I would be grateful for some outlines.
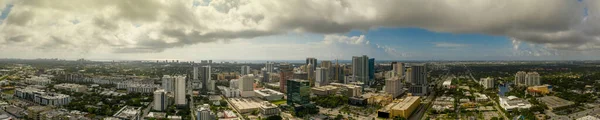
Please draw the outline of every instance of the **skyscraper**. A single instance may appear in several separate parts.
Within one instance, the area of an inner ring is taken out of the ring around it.
[[[404,92],[403,90],[403,86],[401,81],[399,77],[393,77],[385,80],[385,92],[391,94],[393,98],[397,97]]]
[[[320,67],[329,69],[330,68],[332,67],[332,62],[331,61],[327,61],[323,60],[325,61],[321,61],[321,66]]]
[[[175,78],[171,76],[167,75],[163,75],[162,80],[162,88],[165,89],[166,92],[174,92],[174,88],[175,84],[174,85]]]
[[[329,84],[330,76],[329,74],[330,72],[331,71],[326,68],[323,68],[321,67],[316,69],[316,80],[315,78],[316,83],[315,86],[323,86]]]
[[[375,58],[370,58],[368,62],[368,80],[366,81],[369,81],[364,83],[369,85],[369,86],[373,84],[374,79],[375,75],[375,68],[374,70],[375,62]]]
[[[363,82],[365,86],[363,86],[363,90],[368,84],[369,80],[369,58],[365,55],[361,56],[353,56],[352,61],[352,76],[355,81]]]
[[[526,77],[525,82],[526,86],[533,86],[540,85],[539,74],[536,72],[529,72],[528,74],[527,72],[525,79]]]
[[[270,72],[269,74],[266,70],[262,70],[261,73],[263,77],[261,81],[261,83],[265,83],[270,82]]]
[[[214,114],[210,109],[210,105],[206,104],[205,104],[199,108],[197,108],[196,113],[196,118],[197,116],[196,120],[213,120],[215,119],[215,115]]]
[[[159,89],[155,91],[154,92],[154,103],[153,110],[159,111],[163,111],[167,109],[169,101],[168,103],[168,101],[167,92],[163,89]]]
[[[412,74],[413,76],[412,67],[411,69],[410,67],[406,69],[406,71],[405,75],[406,73],[405,77],[406,79],[405,78],[405,83],[412,83],[412,78],[413,80]]]
[[[193,80],[195,81],[199,80],[198,75],[198,66],[193,66]]]
[[[392,68],[394,72],[395,71],[397,76],[401,77],[404,76],[405,69],[404,68],[404,63],[396,62],[394,63],[396,64],[392,64]]]
[[[523,71],[518,71],[515,75],[515,79],[514,84],[517,85],[522,86],[520,85],[525,85],[526,77],[526,75],[527,73]]]
[[[315,76],[316,78],[315,73],[314,69],[315,71],[315,69],[311,63],[310,62],[307,66],[307,77],[310,83],[310,85],[311,87],[315,85],[315,78],[316,80]]]
[[[294,104],[302,105],[307,104],[311,101],[309,100],[310,96],[310,90],[309,81],[305,80],[295,79],[289,79],[291,80],[287,80],[286,85],[287,83],[287,94],[286,92],[287,98],[287,104],[291,106],[294,106]]]
[[[211,79],[211,66],[209,65],[207,66],[203,66],[202,69],[202,89],[210,91],[214,91],[215,86],[214,85],[213,81]]]
[[[240,74],[242,75],[246,75],[251,73],[250,68],[250,66],[241,66],[241,70]]]
[[[293,76],[293,67],[288,63],[282,63],[279,68],[280,70],[280,92],[284,92],[285,93],[287,89],[286,88],[287,83],[286,85],[287,80],[291,79]]]
[[[345,75],[343,66],[340,65],[336,59],[336,64],[333,69],[333,75],[332,80],[334,80],[336,82],[340,83],[344,83],[344,77]]]
[[[268,73],[273,73],[274,71],[274,63],[270,62],[267,62],[265,65],[265,69],[266,69]]]
[[[242,76],[242,77],[239,81],[239,87],[240,93],[242,97],[250,97],[254,96],[254,88],[253,90],[254,77],[251,73],[250,75],[246,75]]]
[[[423,96],[427,95],[428,91],[427,75],[426,66],[424,65],[415,65],[411,66],[412,71],[411,74],[411,82],[412,84],[410,88],[410,91],[413,95],[418,96]]]
[[[185,85],[186,81],[186,76],[175,76],[175,104],[179,106],[184,105],[186,105],[186,101],[185,97],[186,87]]]
[[[317,65],[317,59],[315,58],[306,58],[306,65],[307,65],[311,64],[312,66],[312,70],[314,71],[316,69]],[[308,66],[307,67],[308,69]]]

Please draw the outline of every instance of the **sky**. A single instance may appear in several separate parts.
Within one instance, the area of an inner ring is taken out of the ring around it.
[[[600,60],[600,1],[594,0],[345,0],[0,0],[0,58],[23,58],[27,59],[44,58],[108,60],[173,60],[196,61],[207,59],[220,60],[300,60],[310,57],[326,60],[340,59],[347,60],[354,56],[366,55],[381,60]]]

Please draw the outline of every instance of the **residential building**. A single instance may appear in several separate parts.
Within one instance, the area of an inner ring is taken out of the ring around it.
[[[395,71],[396,75],[400,77],[403,77],[404,75],[405,70],[404,65],[404,63],[397,62],[394,64],[392,64],[392,71]]]
[[[42,112],[47,111],[52,109],[51,107],[45,106],[29,106],[31,107],[27,107],[27,115],[28,113],[27,118],[30,120],[44,120],[43,117],[44,119],[43,115],[41,115]]]
[[[198,75],[199,71],[198,66],[193,66],[193,76],[192,74],[193,78],[192,76],[193,80],[194,81],[200,80],[199,79]]]
[[[494,86],[494,79],[489,77],[487,78],[481,78],[479,82],[479,84],[483,86],[484,89],[487,89],[494,88],[495,84]]]
[[[513,82],[517,85],[521,86],[526,84],[526,75],[527,73],[523,71],[518,71],[515,75],[515,82]]]
[[[196,110],[196,120],[212,120],[216,119],[215,114],[210,110],[210,106],[207,104],[205,104],[203,105]]]
[[[56,89],[60,89],[69,91],[74,92],[86,92],[87,90],[87,86],[83,85],[68,83],[61,83],[63,84],[58,84],[54,85],[55,90]]]
[[[283,99],[284,95],[283,93],[270,89],[264,88],[266,89],[258,90],[254,90],[254,91],[256,95],[256,96],[268,101],[274,101]]]
[[[162,88],[167,92],[174,92],[175,84],[174,85],[175,79],[173,76],[167,75],[163,75],[162,80]]]
[[[309,63],[307,66],[307,79],[309,80],[310,84],[311,87],[315,86],[315,78],[316,80],[315,72],[315,68],[312,67],[316,66]],[[298,79],[303,79],[301,78],[295,78]]]
[[[122,120],[141,120],[141,117],[140,117],[142,110],[141,112],[142,107],[125,106],[121,109],[115,114],[112,116],[118,118]]]
[[[37,85],[47,86],[45,85],[49,84],[53,82],[47,77],[41,76],[32,76],[31,78],[27,78],[25,79],[25,83]]]
[[[160,111],[165,111],[167,108],[169,104],[168,99],[167,92],[163,89],[159,89],[154,92],[153,110]]]
[[[274,63],[270,62],[268,62],[265,64],[265,68],[268,73],[273,73],[274,71]]]
[[[223,86],[217,86],[217,87],[221,92],[222,95],[229,98],[240,97],[240,90],[236,88],[227,87]]]
[[[65,105],[70,103],[72,98],[68,95],[57,93],[45,92],[42,90],[36,88],[28,87],[26,88],[19,88],[15,89],[14,96],[23,99],[42,105],[49,105],[58,106]]]
[[[397,97],[403,93],[403,85],[399,77],[392,77],[394,78],[389,78],[385,80],[385,87],[384,91],[387,93],[391,94],[393,98]]]
[[[247,75],[244,75],[239,81],[239,88],[241,96],[242,97],[253,97],[254,95],[254,90],[253,86],[254,82],[254,76],[251,74]]]
[[[241,70],[240,74],[243,75],[251,74],[250,67],[251,66],[241,66]]]
[[[533,86],[540,85],[540,75],[536,72],[530,72],[526,74],[525,85],[528,86]]]
[[[215,89],[215,83],[211,78],[211,66],[207,65],[209,66],[203,66],[202,69],[202,76],[201,74],[202,80],[201,78],[202,82],[202,89],[209,91],[214,91]]]
[[[408,96],[406,98],[394,101],[381,109],[377,112],[378,117],[383,118],[392,118],[399,117],[403,118],[408,119],[413,111],[420,105],[421,101],[420,97],[418,96]]]
[[[280,111],[278,107],[275,105],[267,101],[263,101],[262,103],[261,101],[260,112],[262,116],[262,117],[266,118],[270,116],[279,115]]]
[[[552,86],[550,85],[540,85],[538,86],[531,86],[527,88],[526,93],[534,96],[546,95],[550,93],[551,91],[552,93]]]
[[[411,67],[411,80],[410,80],[412,84],[409,90],[412,95],[420,96],[424,96],[428,94],[428,87],[427,76],[426,65],[414,65],[412,66]]]
[[[288,63],[283,63],[279,65],[280,74],[280,78],[279,82],[280,86],[279,85],[280,92],[286,93],[287,88],[286,87],[287,83],[286,85],[287,80],[292,79],[293,75],[293,67]]]
[[[262,70],[261,73],[262,74],[262,78],[260,82],[262,83],[266,83],[270,82],[270,80],[271,76],[270,78],[271,74],[272,73],[268,73],[266,70]]]
[[[292,106],[295,104],[297,104],[302,105],[307,104],[311,101],[309,100],[310,96],[310,90],[309,81],[305,80],[295,79],[289,79],[291,80],[287,80],[287,104]]]
[[[318,65],[317,60],[316,58],[306,58],[306,62],[307,68],[310,68],[308,67],[309,65],[313,72],[317,67],[317,63]],[[310,70],[311,69],[306,69],[308,70],[306,71]]]
[[[186,93],[186,85],[185,87],[186,80],[186,76],[175,76],[175,90],[174,92],[175,104],[180,106],[185,105],[186,105],[186,97],[185,99]]]
[[[369,81],[369,58],[365,55],[361,56],[353,56],[352,61],[352,77],[354,80],[355,81],[366,83]],[[363,88],[365,87],[364,85]]]
[[[405,83],[411,83],[413,78],[412,76],[413,74],[412,69],[413,68],[410,67],[406,68],[405,77]]]

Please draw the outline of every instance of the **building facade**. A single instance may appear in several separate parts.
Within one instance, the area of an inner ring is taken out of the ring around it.
[[[479,84],[483,86],[484,89],[489,89],[494,88],[494,79],[489,77],[487,78],[481,78],[479,82]]]
[[[184,76],[175,76],[175,92],[174,90],[175,104],[178,105],[186,105],[186,84],[185,86],[186,81],[186,77]]]
[[[309,100],[310,96],[310,88],[309,81],[307,80],[293,79],[289,79],[291,80],[287,80],[286,85],[287,83],[287,104],[290,105],[298,104],[300,105],[307,104],[311,101]]]
[[[411,66],[411,80],[410,80],[412,84],[409,90],[412,95],[420,96],[424,96],[427,95],[428,91],[427,73],[426,69],[426,65],[413,65],[415,66]]]
[[[329,84],[330,77],[330,73],[329,69],[325,68],[317,68],[316,71],[316,85],[314,86],[324,86]]]
[[[168,100],[167,93],[164,89],[159,89],[155,91],[154,92],[154,103],[153,110],[160,111],[165,111],[167,108],[169,104]]]
[[[357,81],[365,83],[369,82],[369,60],[368,56],[364,55],[362,56],[353,56],[352,61],[352,78],[355,80],[353,81]],[[365,87],[364,85],[363,88]],[[365,85],[367,85],[366,83]]]
[[[242,76],[242,77],[239,81],[239,88],[241,96],[242,97],[253,97],[254,95],[254,90],[253,86],[254,82],[254,76],[250,74],[251,75],[246,75]]]
[[[399,77],[392,77],[394,78],[389,78],[385,80],[385,92],[391,94],[393,98],[397,97],[403,93],[404,92],[403,87],[403,85]]]
[[[293,67],[288,63],[282,63],[279,68],[280,70],[280,77],[279,84],[280,84],[279,88],[280,92],[286,93],[286,85],[287,80],[292,79],[293,75]]]

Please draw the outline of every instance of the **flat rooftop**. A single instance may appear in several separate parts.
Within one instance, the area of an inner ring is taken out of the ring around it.
[[[536,98],[547,105],[548,107],[555,108],[569,106],[574,104],[574,102],[570,101],[554,96],[547,96],[538,98]]]
[[[418,96],[410,96],[398,101],[395,101],[391,103],[384,107],[381,111],[386,111],[386,112],[393,109],[394,110],[406,110],[413,104],[418,100],[421,98]]]
[[[238,109],[256,109],[260,108],[262,100],[249,98],[230,98],[229,100],[233,106],[237,108]]]

